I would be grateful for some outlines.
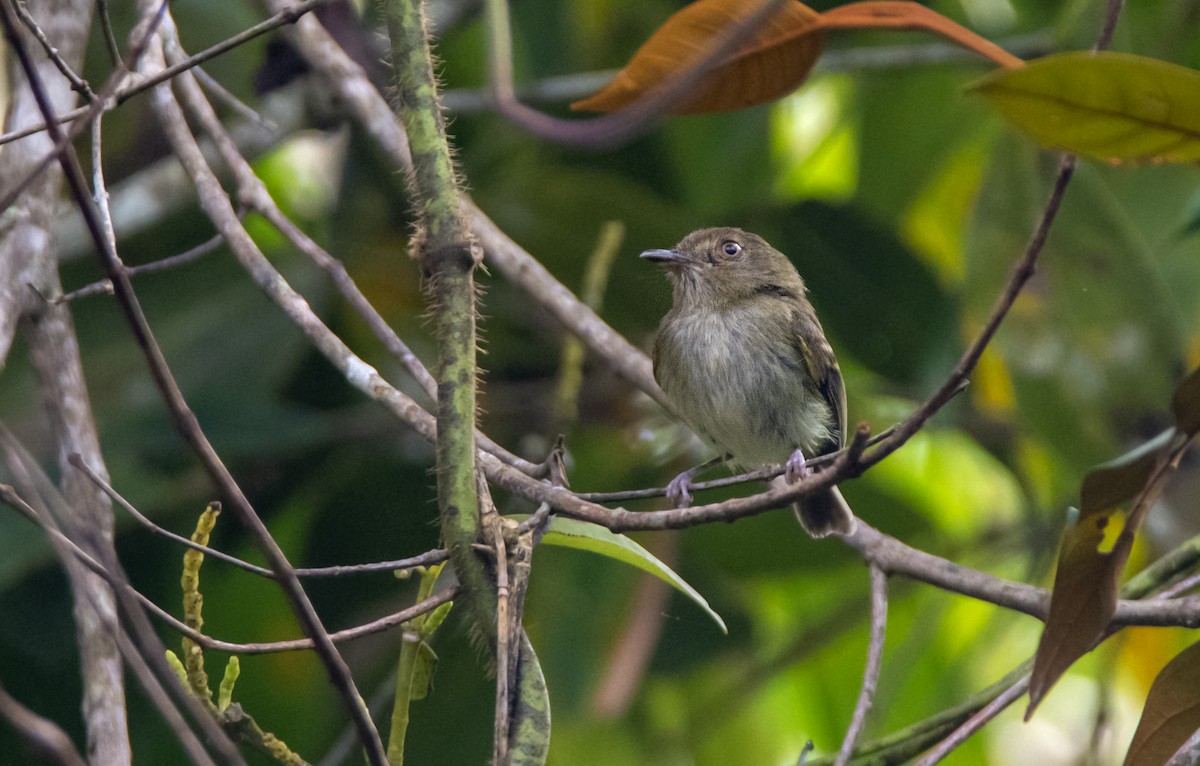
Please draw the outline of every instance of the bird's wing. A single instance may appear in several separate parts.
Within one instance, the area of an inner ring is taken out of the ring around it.
[[[847,426],[846,397],[844,382],[835,356],[815,315],[802,313],[797,316],[796,340],[812,381],[831,409],[832,418],[831,429],[836,429],[831,445],[821,453],[834,451],[844,446]]]

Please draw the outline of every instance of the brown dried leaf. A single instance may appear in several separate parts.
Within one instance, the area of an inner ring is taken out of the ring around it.
[[[1161,766],[1200,728],[1200,643],[1196,643],[1184,650],[1167,664],[1156,678],[1150,689],[1139,724],[1123,766]]]
[[[846,5],[819,14],[797,2],[788,2],[728,57],[714,65],[698,84],[695,93],[670,110],[678,115],[729,111],[771,101],[793,91],[805,80],[822,51],[826,29],[877,28],[920,30],[939,35],[1004,67],[1021,67],[1025,62],[982,37],[915,2],[877,0]],[[608,85],[591,97],[571,104],[573,109],[606,112],[616,111],[664,85],[697,63],[718,44],[722,36],[761,6],[760,0],[698,0],[670,17],[652,36]]]
[[[788,2],[728,57],[714,66],[698,84],[696,93],[672,109],[672,113],[687,114],[729,111],[771,101],[789,93],[802,83],[822,51],[824,36],[817,26],[818,14],[799,2]],[[590,97],[572,104],[572,109],[605,112],[616,111],[659,87],[703,58],[728,31],[761,6],[761,0],[699,0],[672,15],[635,54],[627,66],[604,88]]]
[[[1115,611],[1118,597],[1118,581],[1127,560],[1134,536],[1153,499],[1146,486],[1175,441],[1175,430],[1170,429],[1137,449],[1090,472],[1082,482],[1079,518],[1064,531],[1046,625],[1039,643],[1030,684],[1030,703],[1026,713],[1027,720],[1051,687],[1072,664],[1101,640]],[[1120,508],[1135,497],[1139,500],[1127,516]]]
[[[1023,60],[1009,53],[997,45],[930,9],[915,2],[883,0],[870,0],[833,8],[821,14],[820,26],[825,29],[853,28],[874,29],[886,28],[924,31],[938,35],[1003,67],[1014,68],[1025,66]]]

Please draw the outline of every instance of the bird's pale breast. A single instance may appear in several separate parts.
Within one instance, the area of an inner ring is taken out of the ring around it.
[[[773,319],[749,305],[716,311],[708,310],[677,313],[675,321],[664,324],[656,341],[656,377],[690,426],[721,450],[732,453],[737,464],[750,467],[783,461],[797,447],[810,455],[830,437],[831,409],[819,392],[788,333]]]

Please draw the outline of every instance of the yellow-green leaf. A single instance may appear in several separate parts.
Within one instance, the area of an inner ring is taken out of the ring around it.
[[[970,87],[987,98],[1003,117],[1046,147],[1113,162],[1194,162],[1200,159],[1200,72],[1159,60],[1134,55],[1108,52],[1074,52],[1048,56],[1028,63],[1025,67],[996,71]]]
[[[418,700],[425,699],[433,686],[433,676],[439,659],[436,653],[426,641],[419,641],[416,661],[412,678],[411,695],[411,700]]]

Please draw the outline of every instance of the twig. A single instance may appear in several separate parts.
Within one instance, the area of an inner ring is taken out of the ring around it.
[[[510,672],[514,664],[516,647],[510,646],[508,557],[504,537],[503,523],[498,514],[492,513],[489,517],[491,523],[491,534],[495,560],[496,586],[496,674],[493,743],[493,765],[498,766],[508,766],[508,751],[511,707]]]
[[[782,475],[784,470],[781,463],[741,473],[733,476],[689,484],[689,489],[697,491],[720,488],[761,480],[767,480]],[[666,496],[666,487],[655,487],[646,489],[609,492],[580,492],[575,495],[581,499],[597,503],[619,502],[629,500]],[[844,450],[840,450],[806,459],[806,465],[813,468],[819,468],[837,460]],[[895,430],[897,426],[893,425],[887,429],[870,437],[865,446],[875,445],[889,437]],[[964,381],[959,391],[965,390],[968,382]]]
[[[1124,5],[1124,0],[1108,0],[1105,17],[1103,25],[1093,49],[1097,51],[1105,50],[1110,47],[1120,13]]]
[[[14,474],[22,479],[31,500],[27,503],[11,486],[0,484],[0,499],[42,530],[55,553],[65,567],[75,560],[106,581],[137,637],[137,648],[129,639],[115,619],[103,623],[118,650],[185,750],[196,764],[213,764],[164,688],[163,683],[175,693],[178,704],[186,707],[227,764],[245,766],[236,749],[207,713],[182,685],[165,660],[165,650],[139,605],[145,605],[153,611],[159,608],[133,588],[112,551],[101,546],[95,549],[99,561],[61,530],[49,506],[58,506],[58,514],[65,516],[65,503],[50,481],[1,423],[0,436],[5,457]]]
[[[224,242],[224,238],[219,233],[204,242],[184,252],[155,261],[126,268],[130,277],[167,270],[190,263],[218,249]],[[64,303],[98,294],[113,294],[112,281],[104,279],[64,294],[54,299],[55,303]],[[107,225],[111,228],[111,219]]]
[[[387,764],[378,734],[361,705],[361,701],[347,667],[330,640],[288,561],[212,447],[183,397],[155,340],[112,243],[105,237],[99,217],[90,199],[73,149],[59,130],[53,111],[43,98],[40,105],[54,143],[63,145],[60,161],[76,202],[79,206],[98,249],[102,264],[115,289],[118,301],[143,352],[179,432],[196,452],[209,475],[220,487],[279,577],[282,588],[305,631],[314,638],[315,647],[351,717],[358,724],[363,743],[376,766]],[[166,108],[167,95],[156,89],[160,108]]]
[[[865,725],[867,717],[873,704],[880,675],[887,620],[888,599],[887,586],[887,576],[878,566],[872,565],[870,569],[871,595],[871,630],[863,681],[851,721],[838,753],[834,766],[846,766],[849,762],[856,742]]]
[[[486,0],[489,21],[490,63],[491,83],[498,112],[537,136],[567,145],[594,148],[609,148],[624,143],[685,98],[711,69],[735,50],[785,4],[786,0],[763,0],[718,35],[698,59],[660,85],[651,89],[625,108],[601,117],[579,120],[557,119],[526,106],[516,99],[512,76],[511,34],[506,0]]]
[[[192,74],[203,87],[242,118],[254,123],[271,132],[277,132],[279,127],[268,120],[222,85],[218,80],[207,73],[202,67],[196,66],[191,70]]]
[[[380,572],[394,572],[437,564],[447,560],[449,554],[443,549],[435,549],[404,559],[351,565],[337,565],[321,567],[297,568],[296,573],[298,577],[313,578],[335,577],[351,574],[356,574]]]
[[[908,441],[935,414],[947,404],[973,370],[1018,296],[1036,270],[1036,264],[1075,169],[1075,157],[1063,156],[1060,160],[1054,183],[1042,214],[1023,255],[1013,266],[1009,278],[980,333],[964,352],[948,379],[917,411],[900,425],[892,436],[872,449],[863,459],[857,469],[861,471],[879,462]]]
[[[47,57],[70,83],[72,88],[87,102],[91,102],[97,97],[85,80],[79,77],[65,60],[59,55],[59,51],[49,40],[37,21],[28,11],[26,0],[14,0],[13,6],[20,20],[30,31],[41,46]]]
[[[43,125],[19,131],[13,137],[23,137],[48,129],[54,147],[36,163],[32,164],[20,181],[13,185],[0,200],[0,213],[8,209],[53,162],[60,160],[68,146],[90,125],[92,119],[100,113],[127,73],[128,67],[121,67],[113,72],[95,98],[86,106],[68,112],[75,121],[65,133],[58,129],[58,125],[72,120],[59,118],[52,109],[43,109]],[[133,33],[134,42],[130,49],[130,66],[134,65],[144,51],[166,8],[166,0],[162,0],[156,13],[143,19]],[[15,26],[5,30],[14,46],[21,45]],[[0,146],[5,142],[6,137],[0,137]]]
[[[8,485],[0,484],[0,499],[43,530],[53,545],[62,546],[62,551],[72,556],[90,570],[103,578],[115,589],[120,589],[127,595],[138,600],[145,609],[178,632],[205,648],[240,654],[262,654],[314,649],[314,644],[311,638],[272,642],[236,643],[213,638],[194,629],[156,604],[81,548],[54,525],[47,523],[46,516],[33,508]],[[358,626],[331,633],[329,638],[336,643],[349,641],[386,630],[434,609],[457,596],[458,588],[449,588],[444,592],[398,612]],[[210,555],[220,552],[194,543],[193,548]]]
[[[325,271],[340,293],[391,353],[397,357],[423,389],[431,401],[437,402],[436,382],[421,360],[403,341],[361,292],[341,262],[321,247],[283,213],[220,122],[213,110],[186,72],[176,80],[185,104],[204,127],[226,165],[233,171],[238,184],[238,195],[243,204],[260,213],[299,250]],[[531,476],[538,477],[542,467],[529,462],[503,448],[477,429],[476,438],[479,447]],[[252,274],[261,286],[269,282],[282,282],[282,278],[264,258]],[[167,38],[167,54],[174,59],[184,58],[176,36],[172,34]],[[321,332],[297,322],[310,338]],[[269,295],[273,290],[265,288]]]
[[[120,67],[124,66],[117,41],[113,29],[109,12],[108,0],[97,0],[97,13],[102,27],[104,40],[111,64],[115,67]]]
[[[35,713],[10,695],[0,685],[0,717],[22,736],[29,745],[31,750],[61,766],[86,766],[86,763],[76,750],[69,736],[54,722]]]
[[[1153,596],[1154,600],[1167,600],[1177,598],[1200,585],[1200,573],[1196,573],[1177,582]]]
[[[355,627],[329,633],[330,640],[335,643],[350,641],[397,627],[419,615],[432,611],[442,604],[452,600],[460,593],[457,586],[445,590],[429,598],[403,610]],[[204,648],[246,655],[287,652],[314,649],[314,641],[310,638],[271,642],[237,643],[215,639],[196,632],[180,631]]]
[[[900,730],[870,742],[864,743],[857,748],[859,758],[875,763],[898,764],[907,762],[947,735],[1023,678],[1027,678],[1032,664],[1031,658],[996,682],[960,703]],[[815,759],[812,766],[833,766],[834,755]]]
[[[83,473],[113,500],[144,526],[156,534],[257,575],[273,579],[277,577],[272,570],[252,564],[215,548],[197,543],[185,536],[177,534],[158,525],[142,513],[75,455],[71,455],[69,462]],[[436,549],[406,559],[351,565],[340,565],[294,569],[297,576],[311,578],[336,577],[352,574],[380,572],[391,572],[434,564],[445,560],[447,556],[445,550]]]
[[[91,119],[97,104],[101,104],[104,112],[115,108],[131,98],[175,77],[179,73],[197,66],[272,30],[295,22],[316,8],[333,0],[306,0],[292,5],[281,5],[279,11],[268,19],[189,58],[125,88],[114,89],[112,93],[106,93],[107,87],[103,89],[92,106],[79,108],[62,114],[54,118],[55,125],[70,122],[85,116]],[[49,129],[47,122],[40,125],[0,135],[0,145]],[[131,69],[137,57],[131,54],[129,63],[123,65],[116,74],[123,80],[123,70]]]
[[[1029,684],[1029,675],[1026,674],[973,715],[950,735],[913,765],[916,766],[933,766],[942,760],[971,736],[1024,694]]]

